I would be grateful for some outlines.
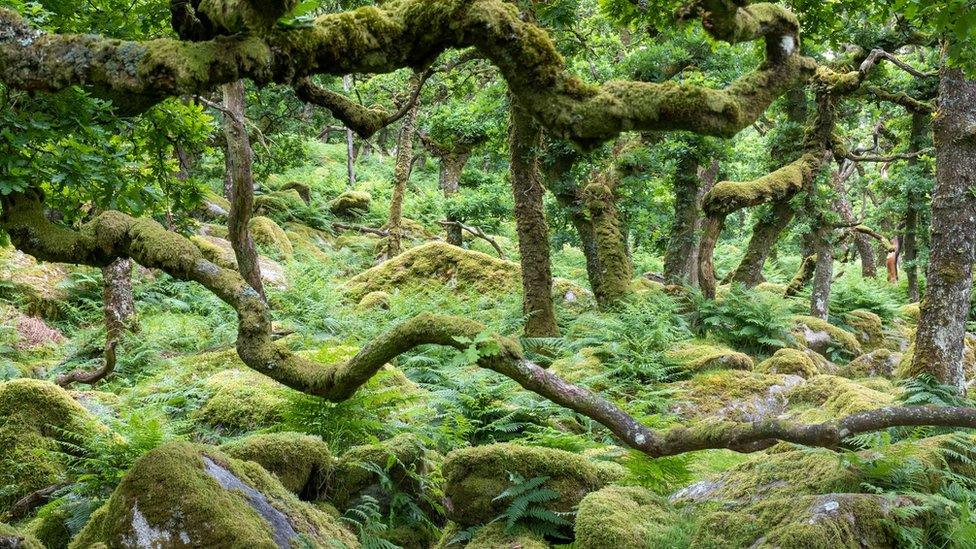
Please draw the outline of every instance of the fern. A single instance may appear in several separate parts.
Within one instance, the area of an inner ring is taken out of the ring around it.
[[[363,549],[403,549],[398,545],[394,544],[381,537],[388,529],[387,525],[383,522],[378,501],[369,495],[362,497],[358,504],[348,509],[341,518],[357,535],[358,541]]]
[[[524,528],[540,536],[549,538],[566,539],[565,529],[572,527],[572,522],[565,517],[572,513],[557,513],[546,508],[544,504],[560,499],[559,493],[544,486],[550,476],[536,477],[527,480],[517,473],[508,472],[510,486],[492,500],[496,502],[508,502],[506,509],[500,516],[495,518],[492,522],[505,521],[506,533],[513,533],[519,528]]]

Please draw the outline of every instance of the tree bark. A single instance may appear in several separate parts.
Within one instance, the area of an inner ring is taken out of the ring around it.
[[[525,335],[529,337],[554,337],[558,335],[552,292],[552,276],[548,228],[544,215],[543,200],[544,190],[539,169],[538,152],[541,145],[541,127],[514,97],[510,96],[509,144],[511,160],[510,177],[514,200],[514,210],[522,271],[523,293],[523,310],[526,317]]]
[[[745,254],[736,269],[730,277],[731,281],[740,283],[749,288],[753,287],[762,282],[763,278],[762,272],[764,265],[781,234],[793,219],[794,211],[789,199],[776,201],[772,204],[769,212],[755,223]]]
[[[717,287],[713,258],[713,254],[724,225],[725,214],[709,215],[704,222],[702,235],[699,245],[699,257],[698,270],[699,285],[704,296],[710,299],[714,299]]]
[[[354,143],[354,134],[352,129],[347,127],[346,132],[347,162],[347,187],[351,189],[355,187],[356,182],[355,169],[355,165],[356,153]],[[348,94],[351,88],[351,75],[345,74],[342,79],[344,91]]]
[[[938,115],[932,122],[936,154],[936,179],[932,198],[931,249],[929,264],[926,273],[927,283],[926,294],[923,300],[910,374],[929,373],[944,383],[954,385],[965,391],[965,381],[962,362],[966,323],[969,312],[976,229],[976,199],[971,191],[976,181],[976,81],[966,79],[960,69],[944,67],[941,72]]]
[[[816,260],[811,295],[810,311],[812,316],[827,320],[829,313],[829,305],[831,285],[833,278],[834,244],[832,237],[832,228],[821,218],[819,226],[816,230]]]
[[[702,180],[699,176],[699,163],[693,151],[684,154],[677,164],[674,180],[674,219],[664,257],[664,279],[667,284],[691,284],[692,273],[697,270],[689,260],[694,256],[693,250],[697,248],[701,213],[699,203],[701,195]]]
[[[629,252],[625,228],[620,217],[615,193],[618,179],[614,169],[609,167],[606,171],[596,173],[582,190],[582,198],[592,226],[596,255],[599,266],[599,285],[593,289],[598,305],[605,310],[611,308],[631,294],[634,274],[632,261]]]
[[[917,259],[917,244],[918,204],[924,198],[913,189],[909,189],[906,199],[906,208],[904,220],[904,237],[902,242],[904,258],[904,265],[907,281],[908,300],[916,303],[919,299],[919,289]],[[929,113],[913,112],[910,135],[909,152],[917,152],[923,148],[928,126]],[[909,166],[918,166],[918,157],[910,157],[907,162]]]
[[[265,295],[256,248],[249,231],[249,223],[252,215],[254,184],[252,170],[253,153],[245,125],[245,101],[243,81],[239,80],[223,86],[224,109],[223,128],[227,144],[225,159],[226,168],[231,186],[231,191],[228,197],[231,207],[228,218],[229,239],[234,250],[240,272],[249,285],[264,299]]]
[[[387,229],[389,233],[387,239],[386,258],[390,259],[400,254],[402,245],[402,207],[408,181],[410,176],[413,151],[413,143],[419,102],[413,105],[404,117],[398,137],[397,152],[394,171],[393,192],[391,200],[389,219]]]

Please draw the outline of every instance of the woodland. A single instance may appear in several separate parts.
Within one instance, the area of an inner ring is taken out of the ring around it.
[[[571,549],[976,547],[976,359],[976,3],[972,0],[538,0],[0,0],[0,549],[155,548]]]

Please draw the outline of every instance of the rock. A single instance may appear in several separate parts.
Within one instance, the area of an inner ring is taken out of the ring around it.
[[[862,354],[862,348],[856,337],[849,332],[816,317],[801,315],[796,315],[793,319],[795,324],[794,335],[807,347],[825,356],[829,356],[833,352],[852,358]]]
[[[918,503],[909,497],[851,493],[832,493],[796,498],[780,498],[760,501],[739,509],[714,511],[704,516],[691,542],[691,547],[741,547],[773,549],[892,547],[898,546],[894,525],[896,520],[900,523],[915,522],[896,510],[900,507],[914,507]]]
[[[352,447],[341,456],[335,466],[333,477],[323,497],[343,511],[362,502],[364,496],[370,496],[378,501],[383,512],[388,511],[391,495],[383,485],[383,480],[373,469],[380,468],[398,492],[409,494],[420,504],[425,499],[427,487],[421,482],[421,478],[434,474],[440,467],[440,455],[428,450],[416,436],[404,434],[375,444]]]
[[[754,370],[759,373],[776,374],[786,374],[799,376],[804,378],[808,378],[817,374],[819,370],[817,366],[807,353],[801,350],[785,348],[776,351],[773,356],[763,361],[756,366]]]
[[[920,302],[915,302],[903,306],[899,309],[898,314],[899,318],[900,318],[913,326],[917,325],[920,318]]]
[[[853,379],[876,376],[880,376],[890,378],[893,376],[895,367],[901,362],[903,356],[902,353],[895,352],[882,348],[864,354],[856,358],[846,365],[840,368],[837,375]]]
[[[56,320],[62,318],[65,303],[71,299],[64,286],[69,278],[69,272],[66,265],[53,263],[39,262],[31,256],[12,248],[0,247],[0,280],[9,281],[13,287],[12,291],[25,306],[23,311],[29,316],[35,316],[51,320]]]
[[[574,547],[578,549],[653,549],[678,546],[673,526],[678,522],[676,511],[666,499],[642,487],[608,486],[585,496],[580,502],[574,526],[575,538]]]
[[[791,390],[788,395],[792,411],[797,405],[809,407],[800,414],[800,420],[808,422],[816,422],[839,418],[855,413],[877,409],[892,404],[900,392],[889,380],[874,380],[879,383],[870,387],[863,383],[832,375],[817,375]]]
[[[313,499],[326,478],[331,474],[335,461],[327,445],[320,437],[291,432],[252,435],[224,445],[219,448],[230,457],[257,463],[276,477],[285,488],[306,500]]]
[[[793,375],[771,374],[761,374],[740,370],[721,370],[698,374],[687,380],[671,384],[677,391],[671,410],[686,420],[696,420],[704,418],[723,419],[734,421],[757,421],[765,418],[778,416],[784,412],[788,403],[786,396],[790,390],[803,382],[803,378]]]
[[[328,203],[328,208],[333,214],[339,217],[354,217],[367,212],[370,206],[372,197],[368,192],[350,190],[342,193]]]
[[[366,311],[376,309],[389,309],[390,294],[384,291],[375,291],[366,294],[362,297],[357,305],[357,309],[361,311]]]
[[[442,242],[430,242],[412,248],[353,277],[346,283],[345,290],[350,299],[357,301],[369,293],[379,291],[389,292],[399,288],[421,289],[435,285],[441,285],[464,292],[497,293],[507,292],[520,287],[521,271],[518,263],[499,259],[480,252],[468,250]],[[554,293],[561,301],[568,293],[568,283],[554,278]],[[577,287],[573,300],[590,293],[585,289]]]
[[[282,421],[284,410],[288,401],[288,389],[266,376],[245,367],[220,371],[207,378],[203,385],[210,395],[203,406],[192,413],[192,418],[217,428],[239,433],[272,426]]]
[[[218,266],[237,271],[237,261],[231,243],[226,239],[214,236],[204,235],[194,235],[190,239],[201,251],[204,257]],[[258,260],[262,279],[267,284],[282,289],[287,288],[288,282],[284,269],[280,264],[264,256],[259,256]]]
[[[496,523],[479,529],[466,546],[466,549],[549,549],[550,545],[540,536],[526,530],[520,530],[514,533],[506,533],[504,524]]]
[[[624,473],[616,468],[602,467],[576,454],[560,450],[540,447],[529,447],[506,443],[502,443],[455,450],[446,457],[443,470],[445,481],[444,498],[445,510],[448,518],[464,527],[488,523],[503,513],[507,505],[505,501],[493,501],[497,496],[512,485],[508,474],[516,474],[527,480],[539,477],[547,477],[543,487],[557,492],[560,497],[544,505],[552,511],[565,512],[572,511],[584,496],[621,477]]]
[[[50,382],[23,378],[0,383],[0,488],[0,516],[11,505],[24,496],[34,491],[60,482],[65,466],[66,456],[59,451],[61,442],[77,443],[85,440],[100,427],[94,418],[65,390]]]
[[[37,539],[27,534],[18,531],[12,527],[4,523],[0,523],[0,548],[5,549],[45,549],[45,546]]]
[[[17,335],[17,341],[13,344],[17,350],[32,350],[52,344],[62,343],[65,339],[60,330],[49,325],[41,317],[23,315],[15,307],[0,304],[0,324],[7,326],[13,326]]]
[[[850,327],[860,343],[863,350],[869,351],[884,347],[885,343],[885,337],[882,320],[878,315],[870,311],[858,309],[850,312],[844,315],[844,322]]]
[[[249,226],[249,230],[256,246],[264,250],[269,254],[279,259],[283,259],[292,255],[294,250],[292,244],[284,230],[273,220],[267,217],[261,216],[255,216],[250,221]]]
[[[665,353],[666,360],[676,366],[690,373],[695,373],[708,370],[723,369],[752,370],[754,364],[753,359],[747,355],[722,346],[708,343],[693,341],[682,345]]]
[[[70,547],[80,549],[102,542],[111,547],[155,547],[178,548],[201,547],[244,547],[267,548],[359,546],[355,536],[342,527],[338,519],[299,499],[285,488],[274,476],[255,463],[231,458],[213,447],[185,442],[172,442],[152,450],[136,461],[105,505],[97,511]]]
[[[307,206],[308,202],[299,188],[295,188],[289,187],[287,183],[282,189],[259,195],[254,197],[254,212],[259,216],[274,215],[279,218],[292,219],[296,217],[296,212],[300,212]]]

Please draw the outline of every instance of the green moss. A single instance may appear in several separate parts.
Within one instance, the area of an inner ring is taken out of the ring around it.
[[[686,371],[693,373],[709,370],[724,369],[751,370],[754,364],[751,357],[723,346],[700,342],[690,342],[670,351],[665,354],[666,359]]]
[[[12,527],[4,523],[0,523],[0,547],[12,549],[45,549],[45,545],[33,536],[18,531]]]
[[[876,314],[870,311],[860,309],[849,312],[844,316],[844,322],[852,328],[862,347],[866,351],[878,349],[884,346],[885,342],[882,319]]]
[[[644,488],[633,487],[609,486],[586,495],[579,504],[574,528],[576,549],[657,549],[661,547],[681,547],[686,545],[690,530],[689,521],[683,517],[662,497]]]
[[[366,212],[369,208],[373,197],[367,192],[363,191],[345,191],[332,200],[328,204],[328,208],[334,215],[342,217],[352,217]]]
[[[858,357],[839,369],[837,375],[853,379],[874,376],[892,377],[896,366],[901,362],[903,354],[881,348],[864,354]]]
[[[289,188],[275,191],[254,197],[254,212],[260,216],[273,215],[279,218],[288,219],[294,219],[298,213],[305,209],[306,203],[300,191],[296,188]],[[301,185],[296,182],[295,185]]]
[[[478,529],[466,546],[466,549],[547,549],[551,546],[540,536],[528,531],[522,530],[510,534],[506,532],[505,524],[497,523]]]
[[[331,473],[334,464],[334,460],[328,447],[319,437],[290,432],[253,435],[221,446],[221,451],[234,458],[255,462],[276,476],[285,488],[296,494],[313,496],[317,493],[319,486]]]
[[[0,511],[4,510],[26,494],[61,481],[66,459],[63,453],[59,452],[59,441],[77,443],[79,436],[82,441],[98,427],[92,416],[63,389],[50,382],[31,379],[17,379],[0,384],[0,488]]]
[[[903,320],[912,325],[917,325],[920,318],[920,303],[916,302],[917,303],[911,303],[903,306],[899,309],[898,316]]]
[[[384,291],[375,291],[365,294],[357,305],[357,310],[388,309],[389,307],[390,294]]]
[[[285,258],[292,255],[294,250],[292,244],[283,229],[274,221],[268,217],[260,216],[254,216],[250,222],[249,229],[252,237],[256,245],[271,256],[281,258]]]
[[[609,387],[607,376],[608,372],[597,353],[599,349],[587,347],[582,349],[577,353],[569,357],[556,360],[550,365],[549,370],[565,380],[575,384],[581,384],[595,390],[603,390]]]
[[[817,366],[807,353],[801,350],[785,348],[776,351],[773,356],[758,364],[755,368],[756,372],[772,374],[782,374],[797,375],[801,377],[808,378],[817,374],[818,370]]]
[[[812,408],[801,415],[804,421],[821,421],[838,418],[858,412],[873,410],[893,403],[899,391],[890,382],[882,381],[887,384],[888,391],[882,391],[852,380],[832,375],[817,375],[791,390],[788,395],[791,405],[807,405]]]
[[[204,383],[204,388],[210,392],[210,396],[204,405],[191,415],[194,420],[203,422],[211,426],[228,430],[232,432],[244,432],[274,425],[282,420],[284,410],[288,401],[288,389],[268,377],[249,369],[229,369],[212,374]]]
[[[755,180],[743,182],[723,181],[715,185],[703,198],[703,210],[710,215],[728,214],[739,209],[789,197],[803,188],[807,181],[811,179],[814,168],[820,166],[820,159],[815,154],[805,154],[799,159],[769,174]]]
[[[841,548],[860,549],[866,547],[893,547],[897,545],[893,525],[895,507],[914,505],[910,498],[890,498],[880,495],[839,493],[813,496],[771,498],[738,509],[715,511],[705,515],[692,541],[692,546],[698,548],[716,548],[739,547],[795,549],[822,548]]]
[[[276,478],[255,463],[231,458],[212,447],[175,441],[155,449],[136,461],[106,504],[91,520],[72,543],[71,547],[79,549],[101,542],[112,547],[134,545],[178,548],[187,547],[235,547],[278,548],[281,535],[293,544],[304,538],[310,545],[323,547],[344,543],[349,547],[359,547],[353,535],[343,528],[335,518],[301,501],[281,485]],[[243,488],[218,482],[218,473],[226,483],[229,475],[256,492],[245,492]],[[268,514],[280,517],[277,526],[268,520]],[[269,505],[260,512],[257,502],[263,499]]]
[[[67,548],[73,536],[66,523],[72,518],[70,513],[65,507],[58,505],[48,505],[41,508],[35,518],[29,522],[26,528],[28,533],[39,540],[47,549],[63,549]]]
[[[846,356],[852,358],[862,354],[862,348],[855,335],[824,320],[812,316],[798,315],[792,319],[797,327],[794,331],[800,341],[805,342],[806,346],[822,354],[826,354],[832,351],[837,351]]]
[[[676,391],[675,401],[671,410],[688,419],[715,416],[734,421],[751,421],[756,418],[771,414],[776,415],[785,407],[785,399],[781,395],[796,382],[782,374],[762,374],[739,370],[720,370],[697,374],[687,380],[672,384]]]
[[[492,500],[510,486],[509,473],[515,473],[526,479],[538,477],[550,477],[544,486],[558,493],[560,498],[546,504],[552,511],[571,511],[587,493],[597,490],[616,478],[618,470],[602,469],[581,456],[569,452],[547,448],[522,446],[506,443],[467,448],[451,452],[444,463],[445,491],[445,507],[448,518],[464,526],[488,523],[504,511],[506,502]]]

